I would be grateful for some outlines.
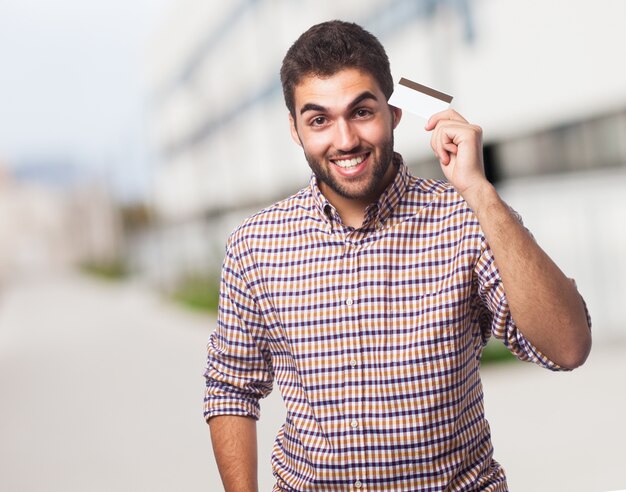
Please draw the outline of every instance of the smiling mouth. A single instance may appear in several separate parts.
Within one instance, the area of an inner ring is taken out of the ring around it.
[[[344,169],[347,169],[355,167],[361,164],[369,155],[369,153],[349,158],[330,159],[332,163]]]

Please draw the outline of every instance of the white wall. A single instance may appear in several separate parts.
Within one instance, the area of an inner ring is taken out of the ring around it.
[[[539,178],[512,180],[500,186],[499,190],[504,199],[522,215],[525,224],[545,251],[555,260],[565,274],[576,280],[580,292],[586,300],[592,318],[594,339],[598,342],[626,341],[626,318],[623,311],[623,305],[626,299],[626,222],[624,215],[626,208],[626,168],[609,171],[596,171],[567,175],[543,176]]]
[[[468,118],[483,127],[486,141],[494,141],[547,128],[556,124],[584,118],[626,107],[626,68],[621,61],[626,43],[626,2],[615,0],[589,2],[585,0],[555,1],[477,0],[472,3],[476,34],[475,42],[471,45],[463,44],[457,16],[448,14],[448,19],[441,17],[435,23],[423,21],[411,24],[391,38],[383,40],[389,54],[395,79],[403,76],[437,88],[454,96],[453,105]],[[417,123],[399,128],[397,141],[406,153],[417,156],[429,151],[413,145],[412,134],[421,131]]]

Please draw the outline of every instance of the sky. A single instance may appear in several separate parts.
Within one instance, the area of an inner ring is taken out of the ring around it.
[[[27,162],[69,160],[85,168],[108,173],[119,193],[126,195],[140,194],[145,184],[147,157],[144,140],[146,98],[142,76],[145,71],[145,56],[150,37],[165,20],[174,0],[0,0],[0,163],[13,168]]]

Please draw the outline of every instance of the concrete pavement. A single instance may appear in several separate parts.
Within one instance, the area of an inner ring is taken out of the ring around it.
[[[14,492],[131,491],[220,490],[215,485],[217,478],[209,466],[212,459],[209,435],[202,418],[202,377],[206,339],[212,324],[211,318],[188,313],[133,285],[120,285],[73,275],[64,275],[43,279],[31,279],[4,289],[0,298],[0,490]]]
[[[205,344],[215,320],[208,316],[189,313],[135,284],[115,284],[66,273],[42,278],[31,278],[5,287],[0,296],[0,490],[13,492],[48,491],[222,491],[212,454],[208,430],[201,417]],[[491,423],[496,458],[506,468],[511,491],[564,492],[608,491],[626,488],[626,426],[623,419],[626,414],[626,353],[622,344],[596,346],[587,364],[571,374],[554,374],[524,363],[484,368],[483,374],[487,415]],[[277,390],[263,403],[259,430],[260,492],[269,491],[273,482],[269,462],[272,444],[285,413]]]
[[[511,491],[558,492],[602,492],[626,489],[626,347],[623,343],[607,344],[594,346],[586,364],[570,373],[553,373],[528,363],[513,363],[509,366],[490,366],[484,369],[482,374],[485,396],[486,414],[491,426],[495,458],[505,467]]]

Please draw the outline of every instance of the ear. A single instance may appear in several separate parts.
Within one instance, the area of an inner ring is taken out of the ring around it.
[[[402,110],[399,108],[392,105],[389,105],[392,115],[392,128],[395,129],[399,123],[402,117]]]
[[[291,113],[289,113],[289,117],[291,136],[294,141],[294,142],[300,146],[302,146],[302,144],[299,136],[298,133],[294,119]]]

